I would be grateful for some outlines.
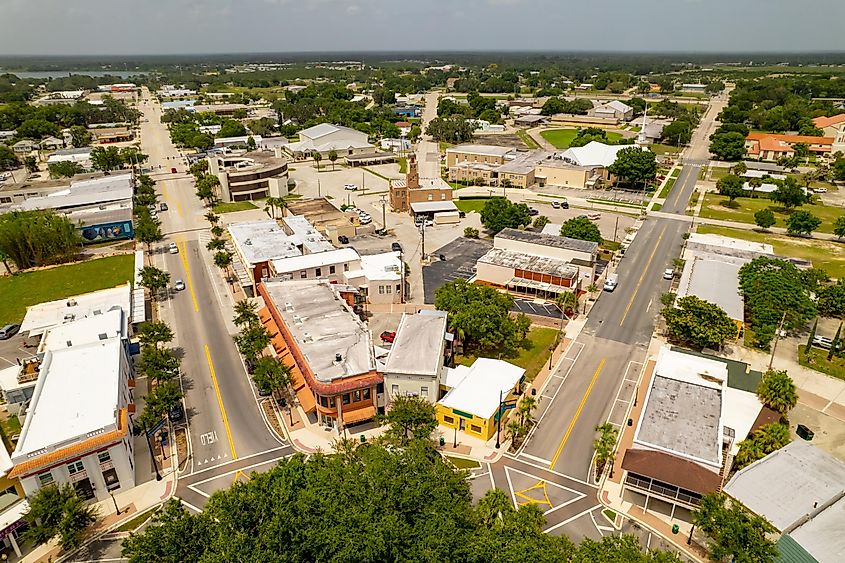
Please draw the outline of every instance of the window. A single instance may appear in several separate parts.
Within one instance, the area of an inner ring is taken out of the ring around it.
[[[446,195],[445,192],[443,193],[441,193],[441,200],[445,200],[446,199]]]
[[[454,423],[454,419],[453,417],[444,415],[443,420],[448,424],[452,424]]]
[[[345,393],[342,397],[342,401],[343,405],[348,405],[350,402],[350,397],[349,393]]]
[[[391,387],[391,394],[394,396],[398,396],[399,392],[399,385],[397,384],[393,384]]]
[[[108,491],[112,491],[120,488],[120,483],[115,469],[111,468],[103,472],[102,475]]]
[[[316,268],[316,277],[321,277],[322,273],[321,272],[321,268]]]
[[[73,475],[84,470],[84,466],[81,460],[80,460],[67,464],[68,472]]]
[[[51,472],[48,471],[38,475],[39,486],[42,487],[50,484],[54,482],[54,479]]]
[[[371,398],[371,392],[370,388],[367,388],[363,390],[363,399],[366,400],[370,400]]]
[[[423,397],[428,397],[428,387],[426,386],[422,386],[420,390],[420,395]]]
[[[306,270],[302,270],[300,274],[301,279],[306,279],[307,277],[307,272]]]
[[[401,290],[401,284],[396,284],[396,291],[398,294]]]
[[[481,427],[477,425],[472,425],[471,423],[470,428],[472,431],[477,433],[481,433]]]
[[[361,391],[359,390],[355,390],[353,393],[353,402],[360,402],[361,400]]]
[[[332,265],[329,268],[329,273],[331,274],[335,274],[336,272],[336,266]]]
[[[384,286],[379,285],[379,294],[385,294],[385,290]]]
[[[428,200],[431,201],[433,200],[433,194],[428,194]]]
[[[322,396],[320,396],[319,399],[320,405],[327,408],[328,406],[328,401],[326,397]]]
[[[387,287],[386,285],[386,292],[387,294],[391,294],[392,292],[392,285],[388,285]]]
[[[384,384],[382,383],[378,383],[377,385],[376,392],[379,393],[384,393]]]
[[[110,455],[108,451],[104,451],[106,452],[102,452],[98,453],[98,459],[100,464],[110,461]]]
[[[344,270],[345,272],[349,271],[349,265],[350,264],[346,263],[344,265]]]

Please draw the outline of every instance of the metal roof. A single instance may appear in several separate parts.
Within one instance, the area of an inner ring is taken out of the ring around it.
[[[433,201],[412,203],[411,208],[414,213],[434,213],[441,212],[458,211],[457,207],[450,199],[445,201]]]
[[[499,232],[495,237],[506,239],[547,246],[587,253],[595,253],[598,248],[598,244],[594,242],[581,240],[572,238],[520,230],[510,228],[506,228]]]

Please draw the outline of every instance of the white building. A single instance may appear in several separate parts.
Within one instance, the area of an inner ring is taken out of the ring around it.
[[[299,141],[286,145],[285,150],[298,159],[307,158],[312,152],[319,152],[325,160],[333,149],[340,158],[347,156],[352,156],[360,154],[367,154],[375,152],[375,147],[369,143],[367,134],[350,128],[326,123],[322,123],[299,132]]]
[[[46,349],[38,380],[19,440],[11,458],[14,465],[9,477],[19,477],[27,495],[33,494],[43,486],[53,483],[60,485],[71,483],[86,499],[106,500],[111,492],[126,490],[135,486],[132,426],[129,416],[134,410],[134,401],[131,388],[134,381],[127,341],[127,319],[122,310],[116,309],[55,328],[57,334]]]
[[[594,108],[588,111],[587,115],[591,117],[596,117],[614,119],[621,121],[629,121],[633,119],[634,109],[630,106],[618,100],[613,100],[606,103],[597,103]]]
[[[609,145],[595,141],[592,141],[581,147],[572,147],[561,153],[558,157],[570,164],[575,166],[592,167],[601,167],[606,168],[615,162],[619,151],[636,145]],[[643,151],[647,149],[640,147]]]
[[[368,303],[400,303],[404,301],[402,283],[404,267],[400,252],[394,251],[373,255],[364,255],[360,257],[360,270],[351,270],[345,274],[346,283],[356,288],[367,297]]]
[[[49,156],[47,162],[48,166],[60,162],[73,162],[88,170],[92,168],[91,160],[90,156],[92,149],[91,147],[77,147],[58,150]]]
[[[447,312],[423,310],[416,314],[403,314],[384,367],[384,381],[388,402],[400,395],[410,395],[422,397],[433,404],[437,401],[441,378],[444,371],[444,357],[446,346]]]
[[[327,279],[333,282],[340,282],[345,283],[345,273],[360,269],[360,258],[355,249],[348,247],[312,254],[307,254],[271,260],[270,265],[270,273],[272,277],[277,277],[284,280],[315,279]]]

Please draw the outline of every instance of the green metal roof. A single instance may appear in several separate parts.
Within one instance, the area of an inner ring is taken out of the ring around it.
[[[743,362],[719,357],[690,350],[680,347],[673,346],[671,349],[675,351],[708,359],[718,361],[726,364],[728,372],[728,387],[754,393],[762,378],[762,372],[750,369],[749,365]]]
[[[787,534],[783,534],[777,543],[777,547],[779,552],[778,556],[774,558],[774,563],[820,563],[811,555],[795,540]]]

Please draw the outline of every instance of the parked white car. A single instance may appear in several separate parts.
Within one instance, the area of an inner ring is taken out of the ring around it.
[[[174,254],[178,254],[179,252],[178,246],[175,242],[171,242],[168,247],[168,249],[169,253]]]

